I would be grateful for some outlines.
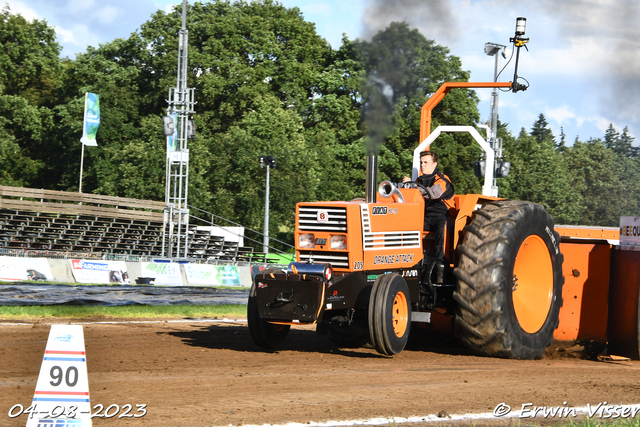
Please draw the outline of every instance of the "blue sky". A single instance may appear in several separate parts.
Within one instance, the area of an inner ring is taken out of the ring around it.
[[[463,69],[471,71],[471,81],[493,81],[494,59],[484,53],[485,41],[507,45],[514,32],[516,16],[526,17],[530,52],[522,51],[519,73],[531,83],[528,91],[516,93],[500,93],[499,112],[501,121],[509,123],[509,128],[516,136],[523,126],[528,131],[541,112],[545,117],[557,138],[563,126],[569,145],[577,138],[602,137],[610,122],[620,133],[625,125],[633,136],[640,136],[640,8],[640,2],[633,0],[540,0],[533,1],[493,0],[281,0],[286,7],[299,7],[307,21],[315,22],[317,30],[334,48],[338,48],[344,32],[351,39],[369,37],[393,21],[405,21],[422,32],[426,37],[450,48],[452,54],[461,58]],[[63,55],[72,58],[87,47],[129,36],[158,9],[166,10],[179,0],[0,0],[25,17],[45,19],[56,29],[59,42],[64,46]],[[489,90],[478,90],[482,121],[489,119]],[[511,65],[500,80],[510,81],[514,73]]]

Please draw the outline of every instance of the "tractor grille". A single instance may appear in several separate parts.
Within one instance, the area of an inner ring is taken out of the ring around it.
[[[299,230],[304,231],[317,231],[340,232],[347,233],[347,219],[346,208],[342,207],[301,206],[299,208],[299,216],[298,220]],[[319,221],[318,219],[326,215],[326,221]]]
[[[390,249],[413,248],[419,248],[421,240],[421,231],[407,231],[403,232],[364,232],[364,249]]]
[[[329,263],[335,268],[340,268],[349,269],[349,258],[347,252],[320,252],[304,251],[300,251],[300,262],[308,262],[311,258],[314,263]]]

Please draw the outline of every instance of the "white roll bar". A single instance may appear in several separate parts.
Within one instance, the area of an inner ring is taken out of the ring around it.
[[[487,196],[494,196],[492,187],[495,158],[494,150],[490,146],[481,136],[475,128],[471,126],[440,126],[422,142],[418,146],[414,151],[413,159],[412,180],[416,180],[419,175],[420,165],[420,153],[430,146],[434,140],[444,132],[469,132],[486,154],[486,164],[484,182],[482,189],[482,195]]]

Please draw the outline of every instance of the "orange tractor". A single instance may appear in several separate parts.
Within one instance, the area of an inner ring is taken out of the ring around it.
[[[379,352],[386,355],[397,354],[405,348],[412,322],[430,322],[432,313],[455,317],[461,328],[463,340],[481,354],[513,358],[538,358],[552,341],[562,303],[562,255],[559,250],[560,237],[554,230],[554,222],[541,205],[476,194],[454,196],[455,204],[445,241],[446,252],[450,265],[442,283],[434,283],[430,260],[424,253],[430,239],[429,232],[422,231],[425,210],[423,197],[414,182],[395,185],[387,180],[379,185],[379,198],[375,193],[377,156],[367,156],[367,196],[365,201],[299,203],[296,208],[296,227],[295,231],[297,262],[291,263],[286,271],[272,270],[259,273],[254,279],[248,305],[249,328],[255,343],[264,348],[276,347],[284,340],[292,324],[318,324],[319,331],[326,330],[334,342],[346,346],[357,346],[369,342]],[[444,84],[422,108],[422,134],[424,142],[415,150],[413,178],[417,178],[419,155],[442,131],[469,131],[484,143],[473,127],[441,127],[429,136],[431,110],[451,88],[511,87],[511,83],[477,83],[460,82]],[[488,173],[484,183],[491,182]]]
[[[431,112],[451,88],[511,87],[514,91],[523,88],[511,83],[480,83],[457,82],[443,84],[421,109],[421,143],[414,152],[413,180],[419,174],[419,153],[431,145],[442,132],[469,132],[485,151],[487,163],[483,194],[455,195],[445,236],[446,268],[442,282],[435,281],[429,251],[433,237],[423,230],[425,200],[414,182],[397,184],[382,182],[377,190],[377,156],[367,156],[367,194],[364,201],[299,203],[296,207],[295,238],[297,262],[291,263],[286,270],[267,270],[255,275],[248,303],[248,326],[254,342],[262,348],[277,348],[285,339],[292,324],[317,324],[317,333],[325,333],[340,346],[360,346],[368,343],[384,356],[398,354],[405,348],[413,322],[432,323],[433,319],[450,319],[466,344],[481,355],[522,359],[540,358],[554,338],[569,339],[590,338],[607,341],[607,290],[587,290],[588,280],[601,266],[608,281],[612,240],[617,239],[617,231],[584,227],[555,229],[553,220],[542,205],[529,202],[498,199],[491,191],[494,152],[473,127],[439,127],[431,134]],[[565,276],[571,281],[571,311],[559,330]],[[568,253],[571,259],[570,274],[563,270],[563,258]],[[602,265],[591,265],[597,254]]]

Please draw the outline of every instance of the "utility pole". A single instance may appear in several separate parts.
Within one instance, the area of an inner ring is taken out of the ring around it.
[[[169,89],[167,117],[172,120],[175,127],[175,134],[168,136],[167,143],[166,185],[165,198],[167,205],[164,211],[163,243],[162,256],[173,257],[187,257],[189,230],[189,211],[187,203],[188,195],[189,167],[189,151],[187,147],[187,140],[195,135],[195,129],[190,118],[195,112],[194,88],[187,88],[188,40],[188,32],[186,28],[186,22],[187,0],[183,0],[182,7],[182,26],[179,32],[177,86]]]

